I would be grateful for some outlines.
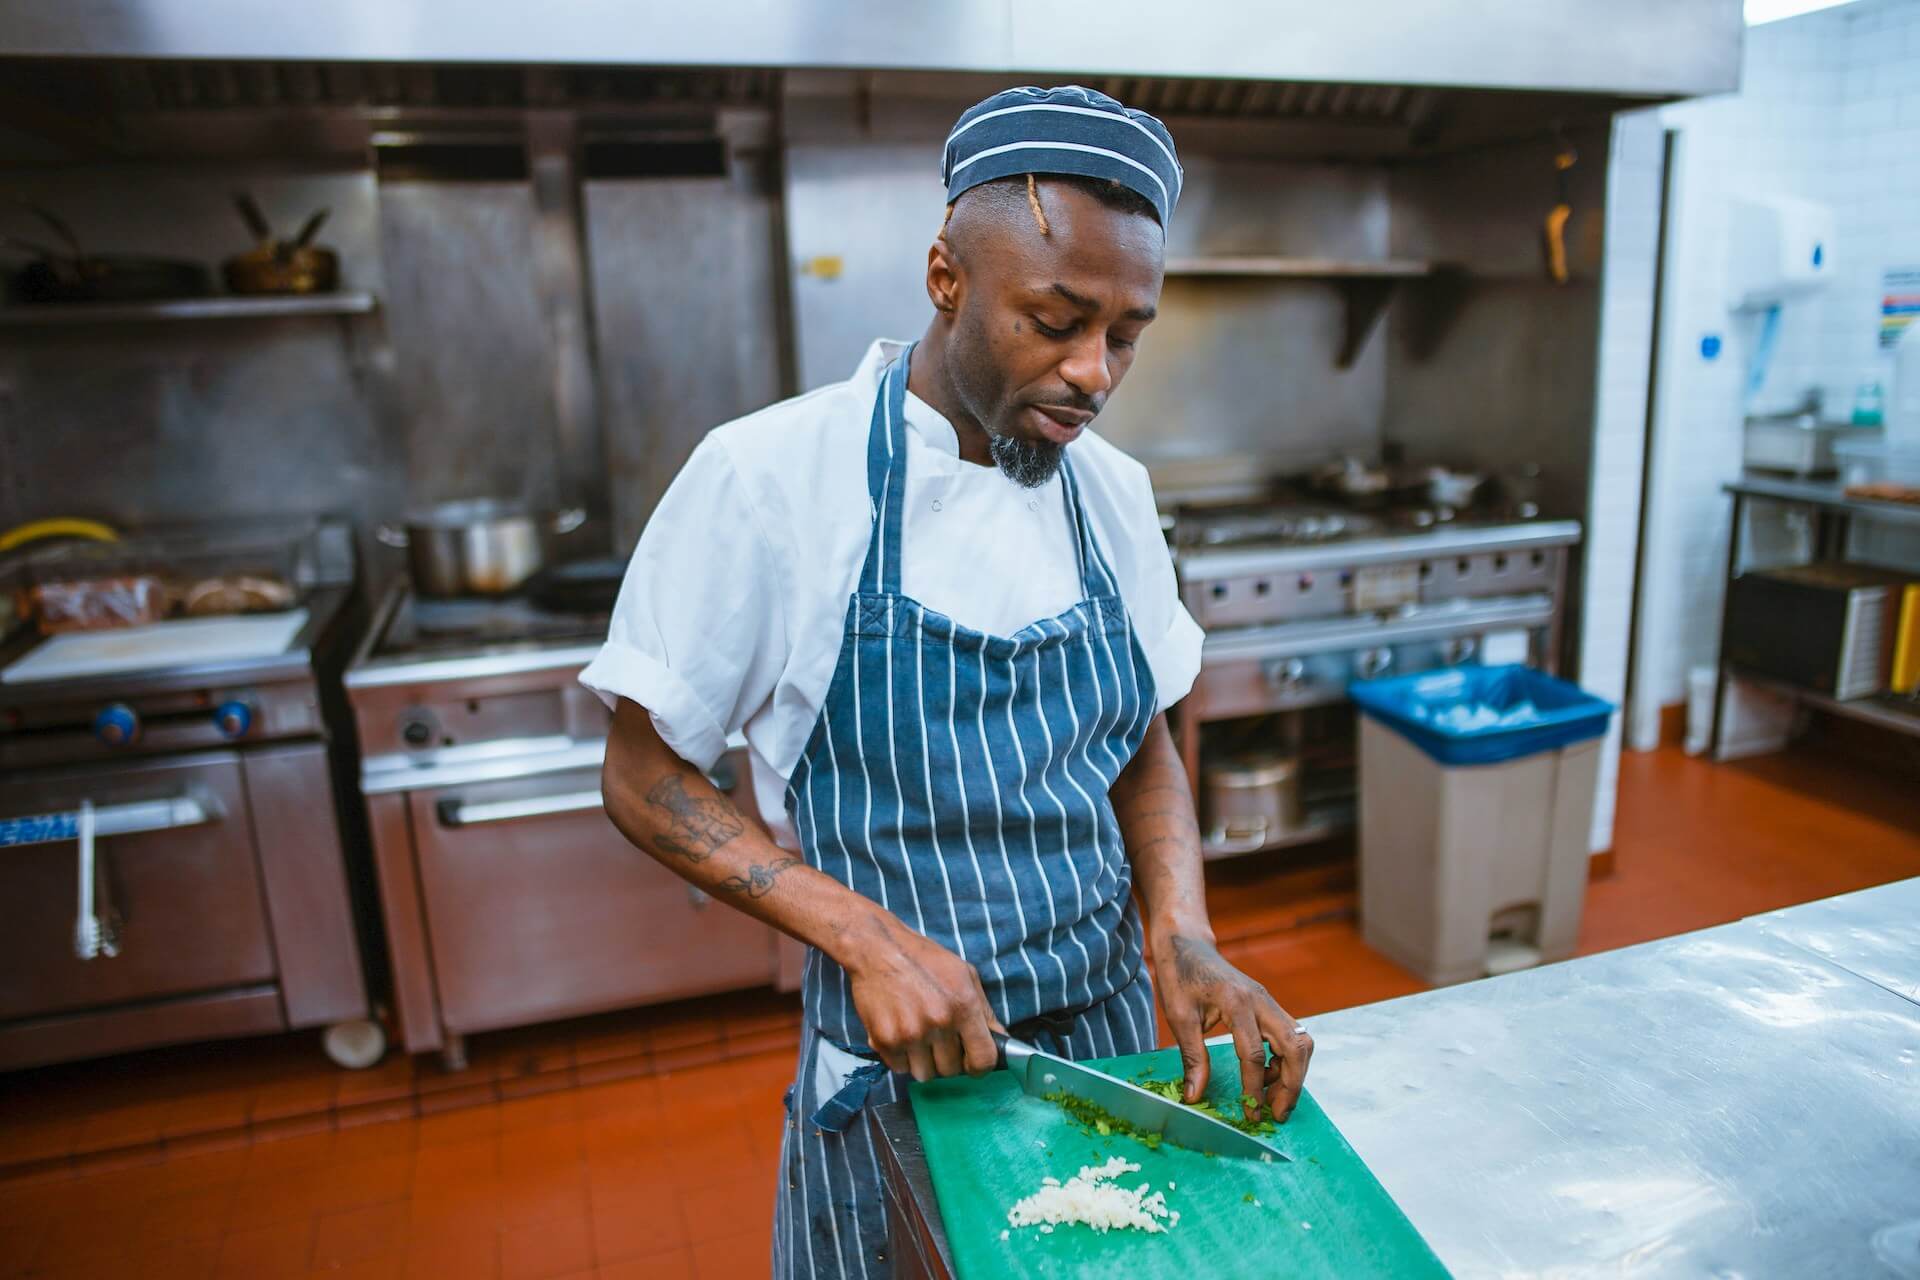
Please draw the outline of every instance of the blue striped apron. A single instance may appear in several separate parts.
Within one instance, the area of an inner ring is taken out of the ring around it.
[[[874,524],[858,590],[849,601],[844,641],[822,710],[786,790],[786,807],[806,860],[971,962],[1001,1023],[1052,1052],[1078,1057],[1136,1052],[1153,1046],[1153,1011],[1129,869],[1108,790],[1138,748],[1156,708],[1154,684],[1111,572],[1087,522],[1069,458],[1061,471],[1066,518],[1074,531],[1084,599],[1067,611],[1002,638],[964,628],[900,592],[907,449],[903,411],[911,347],[883,373],[869,432],[867,469]],[[906,1081],[872,1059],[844,970],[823,953],[809,949],[802,978],[805,1019],[797,1080],[789,1095],[774,1236],[774,1275],[878,1280],[890,1274],[879,1166],[865,1125],[854,1122],[863,1104],[902,1098]]]

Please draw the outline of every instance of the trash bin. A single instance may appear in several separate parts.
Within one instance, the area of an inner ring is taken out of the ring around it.
[[[1438,986],[1570,956],[1575,949],[1585,889],[1600,745],[1614,707],[1574,685],[1523,666],[1466,666],[1353,684],[1348,692],[1360,708],[1360,918],[1366,942]]]

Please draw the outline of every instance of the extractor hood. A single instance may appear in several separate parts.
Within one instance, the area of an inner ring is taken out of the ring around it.
[[[891,0],[707,0],[695,5],[593,0],[534,7],[502,0],[332,0],[327,4],[275,5],[239,0],[0,0],[0,57],[517,64],[971,71],[1044,77],[1088,74],[1591,92],[1666,99],[1735,89],[1743,30],[1740,0],[1391,0],[1187,0],[1105,0],[1093,10],[1077,0],[952,0],[919,6]]]

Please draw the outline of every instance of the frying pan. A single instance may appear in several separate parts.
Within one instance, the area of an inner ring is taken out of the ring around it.
[[[94,254],[86,251],[65,222],[41,206],[26,206],[67,247],[62,251],[13,236],[4,237],[7,247],[33,255],[35,260],[16,270],[12,277],[13,290],[21,301],[33,303],[85,302],[127,302],[204,296],[212,292],[210,273],[198,263],[163,258],[115,254]]]

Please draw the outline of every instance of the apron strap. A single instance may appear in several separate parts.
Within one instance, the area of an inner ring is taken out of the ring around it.
[[[898,595],[901,587],[901,553],[906,477],[905,394],[914,346],[909,346],[884,371],[872,410],[867,451],[867,483],[873,522],[861,578],[861,591],[871,594]],[[1076,554],[1084,598],[1118,595],[1117,582],[1087,519],[1070,457],[1063,454],[1061,467],[1063,503],[1076,540]]]
[[[900,558],[906,479],[905,394],[913,346],[909,345],[884,371],[872,411],[868,442],[867,477],[873,524],[861,577],[861,589],[864,593],[895,595],[900,592],[901,579]]]
[[[1063,497],[1067,506],[1069,519],[1074,527],[1084,598],[1119,595],[1117,582],[1099,546],[1088,521],[1070,456],[1063,454],[1061,472],[1063,479]]]

